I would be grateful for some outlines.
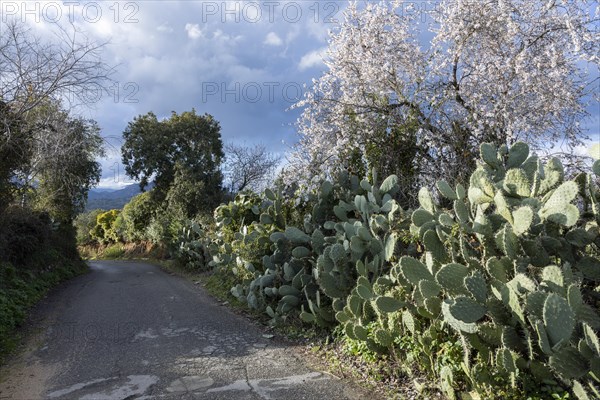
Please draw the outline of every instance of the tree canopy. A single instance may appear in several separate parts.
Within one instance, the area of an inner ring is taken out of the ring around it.
[[[340,167],[347,168],[357,161],[367,168],[379,167],[401,148],[406,148],[404,166],[387,165],[401,170],[385,173],[416,169],[418,178],[442,178],[463,180],[474,166],[478,145],[485,141],[510,144],[518,140],[527,141],[535,150],[549,150],[558,143],[565,143],[568,152],[586,137],[581,121],[587,116],[586,107],[599,99],[592,97],[597,85],[594,74],[600,60],[599,6],[596,1],[494,0],[490,1],[442,0],[424,14],[431,22],[423,25],[416,19],[423,15],[407,11],[405,2],[388,0],[380,2],[352,2],[338,28],[332,31],[325,61],[328,68],[296,106],[304,109],[298,123],[300,140],[290,158],[287,180],[309,179]],[[423,37],[433,37],[428,45],[423,46]],[[368,153],[375,147],[377,154]]]
[[[156,183],[153,192],[155,201],[161,203],[166,200],[170,191],[177,191],[184,182],[187,188],[182,191],[190,195],[183,198],[177,195],[177,202],[186,203],[181,206],[189,217],[203,209],[211,209],[219,203],[222,190],[222,175],[220,168],[224,156],[219,123],[210,114],[198,115],[193,109],[179,114],[173,112],[169,118],[159,121],[155,114],[151,112],[137,117],[129,123],[123,134],[122,159],[127,175],[134,179],[139,180],[142,191],[152,179]],[[189,192],[190,187],[196,187],[201,191],[192,197]]]
[[[100,175],[100,164],[95,160],[103,154],[103,142],[96,122],[75,116],[72,112],[73,101],[82,101],[85,93],[89,88],[97,89],[110,80],[111,69],[98,57],[103,45],[89,40],[73,26],[66,28],[56,25],[55,35],[42,38],[35,35],[27,25],[17,20],[3,21],[3,31],[0,40],[0,69],[2,76],[0,83],[0,213],[13,202],[18,202],[21,207],[31,207],[48,212],[54,220],[70,223],[85,201],[89,189],[98,182]]]

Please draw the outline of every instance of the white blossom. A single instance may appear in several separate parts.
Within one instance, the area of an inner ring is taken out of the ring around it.
[[[440,162],[457,153],[454,129],[458,125],[468,132],[467,142],[474,148],[482,141],[492,140],[509,143],[523,139],[537,149],[551,146],[561,140],[574,147],[586,136],[579,122],[586,117],[587,102],[598,101],[593,78],[600,62],[600,17],[598,0],[443,0],[430,3],[427,13],[437,22],[426,26],[417,22],[414,14],[401,12],[407,8],[402,1],[386,1],[375,3],[350,3],[338,28],[331,33],[325,62],[328,69],[295,106],[304,109],[297,123],[300,139],[290,156],[289,179],[307,181],[315,176],[329,173],[342,161],[350,149],[363,150],[371,135],[385,124],[414,117],[419,121],[419,145],[428,150],[422,161],[430,163],[431,172],[439,174]],[[434,38],[422,49],[419,40],[422,36]]]

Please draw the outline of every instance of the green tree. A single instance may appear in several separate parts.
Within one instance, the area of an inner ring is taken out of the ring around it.
[[[74,216],[73,212],[85,198],[90,185],[94,183],[100,166],[93,162],[98,153],[100,143],[97,128],[87,121],[71,119],[67,107],[74,104],[62,101],[68,97],[71,101],[86,101],[87,90],[106,86],[114,70],[99,57],[105,44],[92,41],[73,26],[66,27],[57,24],[49,29],[56,29],[43,37],[37,36],[32,28],[17,19],[8,18],[3,24],[0,39],[0,69],[2,76],[0,83],[0,214],[17,198],[21,206],[28,206],[28,200],[35,198],[36,191],[44,180],[47,190],[53,195],[51,216],[67,221]]]
[[[219,123],[209,114],[199,115],[193,110],[179,114],[173,112],[170,118],[160,121],[152,112],[137,117],[129,123],[123,134],[125,142],[122,147],[122,160],[128,176],[139,181],[142,191],[153,178],[156,187],[152,190],[152,197],[158,203],[163,203],[171,190],[178,191],[181,184],[202,186],[204,195],[200,200],[183,198],[179,199],[186,214],[190,217],[201,211],[211,210],[220,202],[222,190],[222,175],[220,167],[224,155]]]
[[[121,212],[115,209],[99,214],[96,219],[96,224],[90,233],[92,238],[100,243],[105,243],[118,242],[120,239],[116,228],[115,223],[120,213]]]
[[[92,240],[91,231],[96,227],[97,219],[98,215],[103,213],[104,211],[100,209],[96,209],[88,212],[79,214],[74,221],[74,225],[76,229],[76,237],[77,243],[81,245],[90,243],[93,239]]]
[[[0,214],[6,209],[13,199],[16,190],[18,186],[15,177],[16,172],[29,157],[26,153],[27,147],[26,135],[23,128],[22,120],[13,112],[8,104],[0,100]]]
[[[58,112],[56,119],[49,124],[46,128],[54,133],[46,146],[55,146],[63,150],[53,152],[53,157],[45,159],[40,164],[35,178],[37,182],[36,195],[36,207],[48,211],[54,219],[68,224],[84,209],[88,193],[92,186],[98,183],[101,175],[101,168],[95,157],[103,155],[103,140],[100,134],[100,129],[95,121],[81,118],[71,118],[65,113]]]
[[[124,238],[128,241],[135,241],[145,239],[145,232],[151,221],[157,207],[151,198],[151,192],[145,192],[135,196],[124,206],[120,216],[122,220],[120,223]]]

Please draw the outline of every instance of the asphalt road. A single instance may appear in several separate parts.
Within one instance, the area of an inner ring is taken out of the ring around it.
[[[52,293],[33,311],[26,348],[0,371],[0,399],[80,399],[85,400],[108,399],[338,399],[360,399],[366,396],[351,385],[330,375],[313,369],[302,360],[297,349],[274,338],[265,337],[264,330],[241,316],[235,314],[206,294],[202,288],[182,278],[170,275],[153,265],[141,262],[98,261],[90,263],[91,273],[76,278]]]

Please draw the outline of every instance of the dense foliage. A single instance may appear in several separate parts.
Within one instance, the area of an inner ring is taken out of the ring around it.
[[[478,168],[470,175],[469,184],[452,186],[440,180],[434,195],[425,187],[418,192],[419,208],[411,212],[400,207],[394,197],[399,188],[397,177],[392,175],[378,184],[376,173],[369,182],[342,172],[335,181],[323,181],[317,190],[288,197],[268,189],[261,195],[242,195],[215,210],[215,230],[195,223],[182,231],[178,254],[190,269],[212,269],[234,284],[230,293],[249,307],[267,313],[274,324],[281,324],[293,316],[331,330],[340,325],[347,340],[364,343],[372,353],[393,355],[408,373],[426,374],[451,399],[462,393],[469,398],[502,396],[544,398],[569,389],[581,400],[598,396],[600,350],[598,346],[600,261],[599,160],[593,165],[593,174],[581,174],[569,181],[558,158],[544,162],[529,153],[528,146],[520,142],[511,147],[482,144]]]
[[[1,214],[0,235],[0,360],[5,352],[13,348],[15,344],[12,334],[13,329],[22,323],[30,306],[43,297],[47,290],[62,281],[85,271],[86,267],[77,254],[74,231],[70,226],[54,223],[47,212],[34,211],[16,206],[11,206]]]
[[[70,91],[72,100],[82,100],[80,95],[90,88],[102,87],[111,71],[97,56],[102,46],[82,36],[74,26],[51,28],[52,33],[43,38],[37,37],[24,22],[8,18],[3,21],[0,43],[0,327],[0,354],[9,347],[12,330],[22,322],[27,308],[44,295],[47,289],[67,278],[84,271],[85,267],[77,252],[72,222],[79,211],[83,209],[89,189],[99,181],[100,165],[96,159],[103,154],[103,142],[96,122],[73,114],[64,100]]]
[[[211,115],[197,115],[195,110],[178,114],[173,112],[170,118],[160,121],[152,112],[137,117],[129,124],[123,133],[122,160],[128,176],[139,181],[142,189],[149,183],[149,179],[153,176],[155,186],[152,193],[157,204],[167,200],[169,207],[188,216],[192,216],[202,211],[210,211],[220,203],[222,191],[222,174],[219,168],[224,157],[219,124]]]

